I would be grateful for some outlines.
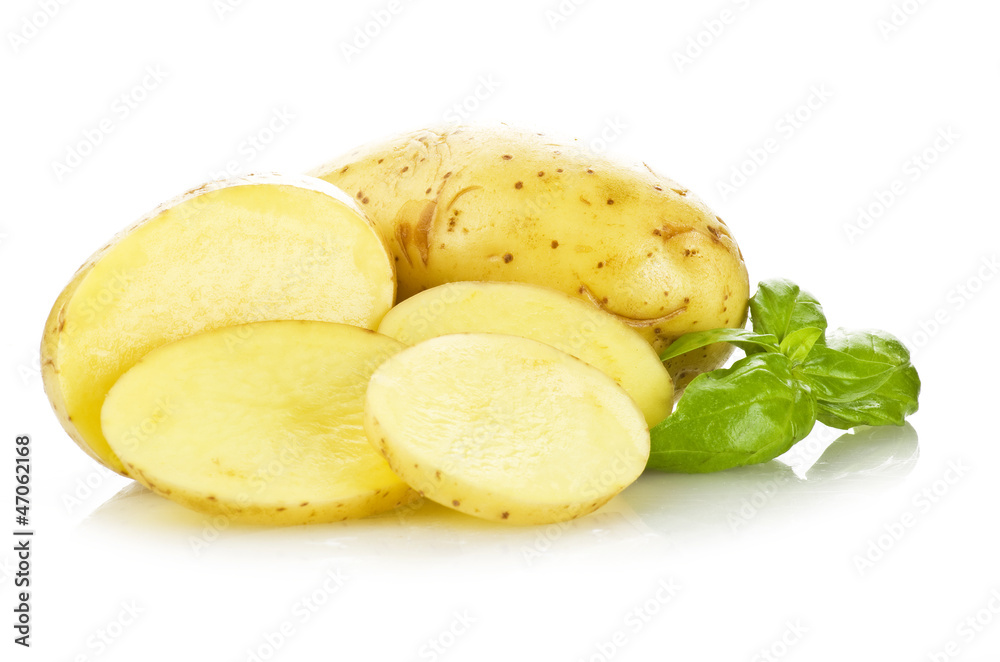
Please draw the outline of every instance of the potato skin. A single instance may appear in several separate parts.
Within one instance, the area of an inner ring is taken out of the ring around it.
[[[540,134],[504,127],[456,127],[420,131],[358,149],[311,172],[348,192],[377,225],[385,237],[396,264],[399,300],[442,283],[467,280],[524,282],[552,287],[594,303],[636,329],[659,352],[684,333],[722,327],[742,327],[746,320],[749,285],[744,259],[726,224],[683,187],[645,167],[629,167],[587,153],[573,143],[558,142]],[[671,361],[666,364],[678,388],[700,373],[721,366],[732,349],[723,343]]]
[[[376,236],[380,245],[385,243],[374,224],[361,213],[358,205],[342,192],[321,181],[299,175],[284,175],[261,173],[206,183],[162,204],[135,223],[116,235],[110,242],[91,256],[78,270],[56,300],[46,321],[40,348],[40,358],[43,386],[58,420],[67,433],[84,452],[111,470],[128,477],[128,471],[103,440],[80,429],[81,421],[100,409],[84,407],[68,393],[100,390],[96,380],[80,389],[81,381],[67,378],[65,352],[75,333],[93,325],[93,321],[71,313],[72,305],[88,278],[103,260],[134,233],[155,221],[165,212],[180,206],[204,194],[242,185],[277,185],[324,193],[351,211],[362,216],[367,229]],[[392,260],[386,257],[388,272],[384,281],[385,292],[384,313],[394,299],[395,278]],[[248,318],[213,320],[213,325],[257,321],[261,314],[252,310]],[[185,320],[188,329],[179,335],[190,334],[203,320]],[[308,316],[320,318],[317,310],[310,310]],[[369,326],[378,325],[375,319]],[[312,265],[304,262],[304,268]]]

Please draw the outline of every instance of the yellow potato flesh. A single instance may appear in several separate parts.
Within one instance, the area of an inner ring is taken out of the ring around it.
[[[116,380],[147,352],[170,341],[213,328],[271,319],[303,319],[342,322],[374,329],[393,302],[395,286],[393,265],[375,228],[342,193],[326,183],[306,177],[262,176],[209,185],[158,211],[94,256],[80,271],[58,299],[50,314],[42,344],[43,378],[48,395],[66,431],[87,453],[117,472],[126,473],[101,433],[100,410],[106,394]]]
[[[185,338],[152,351],[121,377],[108,394],[102,412],[103,433],[132,476],[152,490],[190,508],[244,522],[278,524],[325,522],[369,515],[398,506],[415,496],[367,441],[363,428],[364,397],[369,377],[383,361],[404,347],[397,341],[363,329],[340,324],[299,321],[277,321],[224,328]]]
[[[312,172],[351,194],[380,228],[396,261],[400,300],[437,285],[457,281],[517,281],[552,287],[594,303],[636,329],[659,353],[683,333],[723,327],[742,327],[746,320],[749,285],[744,259],[727,225],[688,190],[644,167],[629,167],[586,151],[581,145],[507,127],[452,127],[416,132],[379,144],[362,147]],[[728,344],[719,344],[667,362],[678,389],[699,373],[719,367],[733,349]]]
[[[586,302],[549,288],[516,283],[458,282],[439,286],[414,295],[390,310],[380,324],[378,331],[411,345],[436,336],[458,333],[480,332],[516,335],[543,342],[586,362],[608,375],[637,402],[650,427],[660,422],[672,411],[673,385],[669,375],[656,354],[642,337],[615,317]]]
[[[373,375],[366,395],[365,428],[371,442],[382,452],[395,472],[425,496],[441,504],[481,518],[518,524],[543,524],[571,519],[594,511],[637,478],[643,470],[649,453],[649,434],[642,414],[628,395],[602,372],[555,348],[530,339],[498,334],[456,334],[429,339],[388,359]]]

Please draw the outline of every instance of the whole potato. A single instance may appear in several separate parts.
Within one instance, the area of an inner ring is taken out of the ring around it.
[[[456,281],[514,281],[550,286],[594,303],[636,329],[659,352],[683,333],[722,327],[742,327],[746,320],[749,283],[742,255],[726,224],[679,184],[644,167],[629,167],[586,152],[576,143],[557,142],[541,134],[504,127],[456,127],[419,131],[356,150],[311,172],[348,192],[386,236],[397,270],[399,300],[440,284]],[[666,365],[679,388],[701,372],[720,367],[732,349],[722,343],[673,360]]]

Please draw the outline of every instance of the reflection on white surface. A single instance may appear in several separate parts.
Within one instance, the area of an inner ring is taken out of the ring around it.
[[[859,498],[901,481],[914,469],[918,455],[917,432],[908,424],[900,428],[868,428],[839,436],[807,470],[798,472],[780,461],[712,474],[687,475],[650,472],[593,515],[569,522],[538,527],[511,527],[480,520],[427,501],[371,518],[330,524],[280,528],[236,525],[185,509],[133,483],[96,509],[80,526],[86,531],[106,533],[109,528],[119,535],[150,544],[183,545],[195,556],[239,553],[351,558],[410,555],[416,552],[470,555],[502,553],[503,557],[529,565],[545,562],[551,550],[562,556],[608,550],[624,551],[651,543],[666,547],[683,546],[723,536],[740,535],[743,531],[819,511],[822,505],[835,506],[842,498]]]

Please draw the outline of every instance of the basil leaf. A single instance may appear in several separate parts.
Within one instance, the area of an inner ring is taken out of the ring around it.
[[[903,425],[906,417],[916,412],[921,384],[917,371],[910,363],[908,350],[898,339],[882,331],[876,330],[841,331],[829,338],[830,347],[863,360],[876,360],[889,363],[894,366],[888,379],[877,389],[849,403],[820,402],[818,418],[823,424],[839,429],[848,429],[861,425]]]
[[[749,302],[753,330],[759,333],[775,335],[781,341],[789,334],[797,330],[810,327],[818,328],[825,331],[827,323],[822,307],[812,295],[801,290],[798,285],[783,279],[772,279],[759,283],[757,291]],[[823,346],[824,340],[820,337],[816,343]]]
[[[822,402],[851,403],[876,390],[888,380],[895,368],[893,364],[876,356],[862,358],[840,350],[828,347],[816,347],[797,369],[797,373],[812,387],[818,400]]]
[[[711,472],[768,461],[784,453],[796,442],[808,435],[815,421],[817,404],[809,386],[794,377],[789,359],[778,352],[746,356],[731,367],[699,375],[688,386],[675,411],[651,431],[651,452],[647,468],[673,472],[694,473]]]
[[[824,334],[823,329],[815,327],[806,327],[789,333],[780,343],[779,350],[794,363],[800,363],[808,356],[813,347]]]
[[[745,329],[722,328],[684,334],[671,343],[660,356],[661,360],[665,361],[690,351],[719,342],[728,342],[746,350],[749,346],[760,347],[767,351],[778,352],[778,340],[775,336],[759,334]]]

